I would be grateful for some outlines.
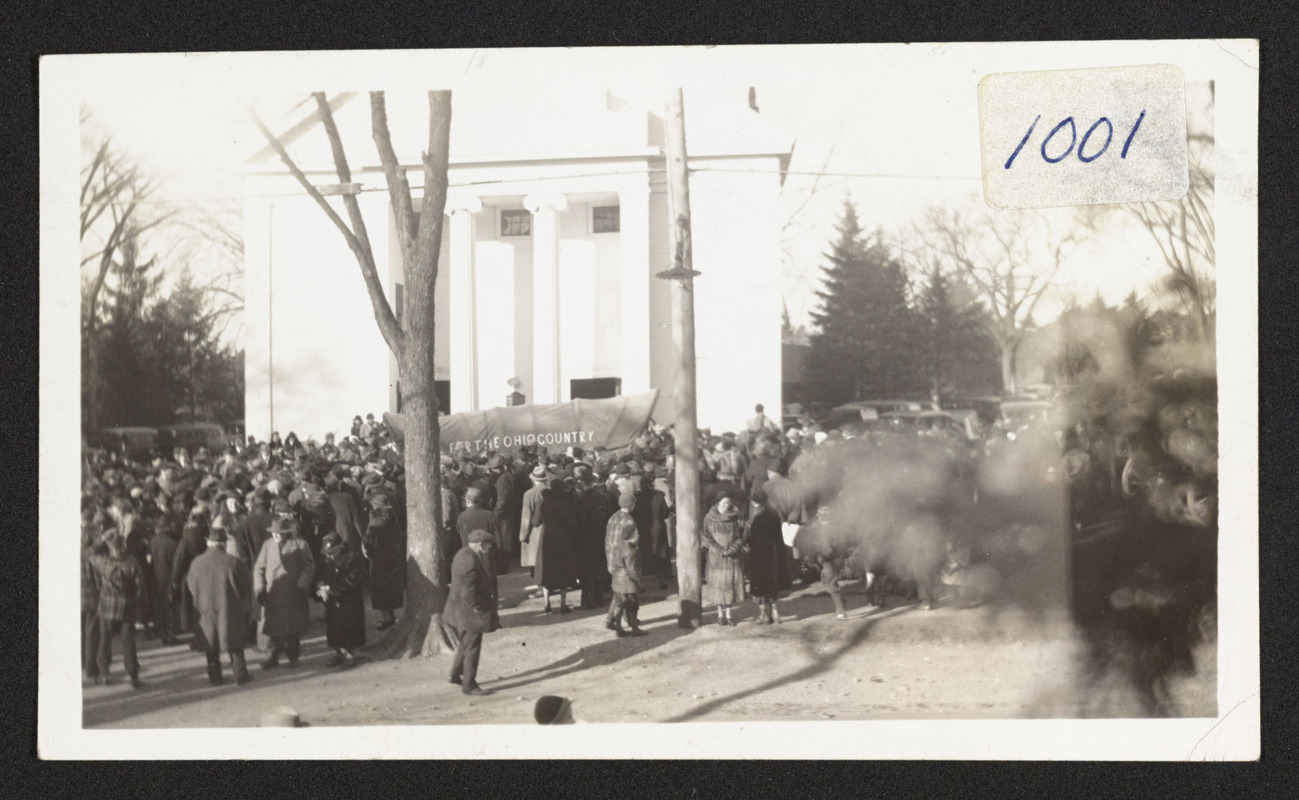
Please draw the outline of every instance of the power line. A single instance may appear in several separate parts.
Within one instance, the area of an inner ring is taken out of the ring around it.
[[[931,180],[945,180],[975,182],[981,182],[983,177],[873,173],[845,173],[822,171],[764,170],[709,167],[691,168],[690,172],[716,172],[813,176],[855,178]]]
[[[745,174],[880,179],[935,180],[981,182],[982,177],[931,175],[867,173],[748,169],[713,167],[692,167],[689,171],[693,173],[707,172]],[[644,170],[627,170],[590,172],[561,175],[494,179],[449,183],[449,189],[497,185],[633,175],[661,175],[667,173],[665,168],[654,167]],[[140,205],[185,206],[196,206],[202,204],[257,199],[300,197],[305,195],[300,191],[214,196],[195,198],[155,198],[138,201]],[[358,193],[388,192],[386,184],[359,188]]]

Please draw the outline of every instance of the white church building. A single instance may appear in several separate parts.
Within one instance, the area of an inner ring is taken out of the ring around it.
[[[503,406],[515,383],[528,403],[543,404],[661,390],[653,419],[669,425],[674,416],[675,363],[669,282],[655,275],[672,267],[661,94],[639,103],[608,91],[555,93],[508,90],[454,94],[448,196],[436,290],[436,379],[443,410],[453,413]],[[343,237],[267,146],[244,161],[246,429],[258,437],[293,431],[303,438],[346,433],[353,416],[401,410],[401,389],[395,364],[376,326],[359,268]],[[791,152],[791,139],[751,107],[745,86],[722,92],[685,94],[693,245],[699,425],[717,430],[739,430],[759,402],[777,419],[781,401],[781,267],[782,187]],[[344,93],[329,97],[358,189],[340,187],[314,101],[302,103],[280,120],[267,120],[312,182],[335,191],[357,191],[372,247],[397,317],[405,315],[400,254],[386,187],[371,135],[369,95]],[[416,203],[422,192],[421,152],[428,142],[427,97],[387,93],[387,106],[394,147],[408,173]],[[340,197],[330,198],[345,220]]]

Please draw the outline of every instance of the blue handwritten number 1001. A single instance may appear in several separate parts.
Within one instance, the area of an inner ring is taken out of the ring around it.
[[[1069,116],[1056,125],[1043,141],[1040,150],[1043,159],[1048,163],[1059,163],[1072,153],[1077,143],[1077,158],[1084,163],[1089,163],[1100,157],[1109,147],[1113,134],[1113,125],[1107,117],[1100,117],[1083,135],[1081,143],[1077,141],[1077,131],[1073,117]],[[1066,126],[1069,128],[1071,137],[1068,147],[1057,156],[1053,157],[1047,154],[1048,143]],[[1090,138],[1103,123],[1106,128],[1106,137],[1103,145],[1092,156],[1084,155]],[[1010,169],[1017,156],[1028,141],[1041,118],[1039,114],[1004,165],[1005,169]],[[1132,141],[1144,118],[1146,111],[1142,110],[1125,141],[1120,157],[1125,160]]]

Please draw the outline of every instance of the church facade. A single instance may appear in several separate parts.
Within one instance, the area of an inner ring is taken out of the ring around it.
[[[436,289],[436,381],[444,412],[477,411],[519,402],[543,404],[661,390],[653,419],[668,425],[674,420],[675,363],[669,282],[655,276],[673,265],[661,113],[603,92],[550,98],[459,95],[453,98],[449,190]],[[353,415],[403,410],[397,367],[379,334],[359,269],[341,234],[268,149],[245,161],[246,428],[256,436],[294,431],[301,437],[345,434]],[[791,149],[789,140],[736,97],[734,104],[695,100],[687,93],[687,150],[689,155],[695,297],[698,424],[717,430],[739,430],[758,402],[778,416],[781,397],[781,191]],[[371,137],[368,97],[343,94],[330,99],[353,171],[353,185],[338,187],[324,133],[309,103],[279,122],[278,131],[294,159],[317,185],[357,194],[388,297],[399,319],[405,315],[402,267],[388,194]],[[426,102],[388,100],[390,128],[418,204],[421,190],[420,136],[427,137]],[[339,196],[329,198],[345,219]]]

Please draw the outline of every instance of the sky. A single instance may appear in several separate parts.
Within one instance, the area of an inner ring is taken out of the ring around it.
[[[794,143],[784,192],[790,224],[782,293],[794,323],[806,323],[817,302],[821,265],[845,197],[852,197],[864,225],[894,236],[908,231],[928,207],[982,209],[977,82],[986,73],[1018,66],[1042,68],[1064,65],[1048,47],[1022,45],[1010,50],[977,45],[897,45],[880,47],[728,48],[720,61],[698,47],[676,52],[687,93],[687,131],[697,130],[711,107],[746,103],[748,85],[754,85],[761,117]],[[245,111],[250,101],[271,121],[308,93],[292,85],[313,75],[282,53],[279,70],[264,72],[221,56],[99,56],[103,69],[87,70],[82,99],[96,127],[109,131],[152,172],[167,179],[159,202],[174,204],[238,199],[242,188],[237,166],[263,143]],[[1109,302],[1119,302],[1130,290],[1150,291],[1163,265],[1150,237],[1115,215],[1105,229],[1077,250],[1061,271],[1059,285],[1039,306],[1038,321],[1050,320],[1070,298],[1086,300],[1098,292]],[[563,51],[571,78],[521,84],[530,93],[580,91],[600,83],[653,105],[661,95],[659,85],[673,76],[662,68],[663,50],[638,49],[626,51]],[[513,91],[536,64],[552,65],[555,51],[456,51],[465,55],[465,73],[487,77],[454,92],[490,97],[492,79],[510,78]],[[1188,108],[1207,107],[1207,83],[1188,83]],[[337,86],[341,77],[321,72],[320,86]],[[365,67],[344,80],[365,82]],[[1050,212],[1066,223],[1071,212]]]

